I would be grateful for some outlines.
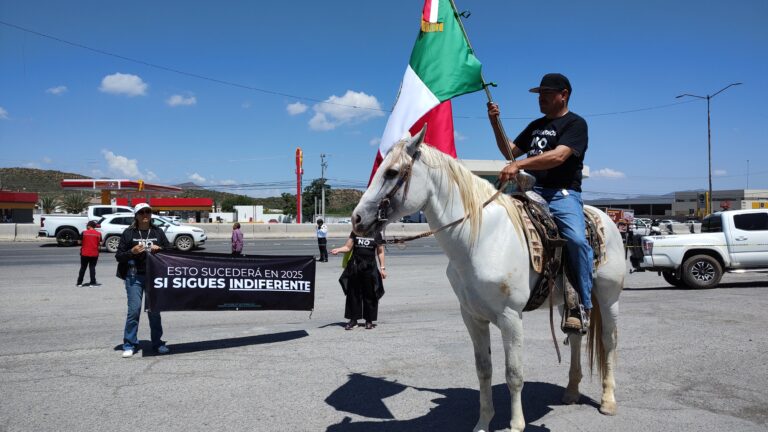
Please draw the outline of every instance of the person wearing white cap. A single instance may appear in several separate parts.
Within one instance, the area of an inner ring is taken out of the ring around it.
[[[141,203],[134,206],[134,223],[123,232],[115,257],[118,262],[117,276],[125,281],[128,308],[125,326],[123,344],[123,358],[132,357],[139,347],[138,336],[138,328],[143,294],[145,289],[146,253],[155,253],[164,249],[170,249],[170,245],[163,231],[151,225],[152,218],[150,204]],[[169,349],[161,339],[163,333],[160,312],[148,311],[151,335],[152,349],[159,354],[169,354]]]

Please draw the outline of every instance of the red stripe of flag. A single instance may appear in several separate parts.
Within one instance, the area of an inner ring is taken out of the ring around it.
[[[454,138],[454,132],[451,100],[450,99],[441,103],[419,119],[408,131],[412,136],[419,132],[426,122],[428,125],[424,142],[429,145],[454,158],[458,157],[457,156]],[[377,154],[372,171],[369,178],[369,185],[382,161],[383,157],[379,151]]]

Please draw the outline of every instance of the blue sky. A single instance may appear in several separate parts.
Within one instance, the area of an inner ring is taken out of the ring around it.
[[[255,2],[137,1],[133,2],[0,0],[0,21],[114,55],[106,55],[0,24],[0,165],[54,169],[98,177],[142,179],[167,185],[191,181],[204,185],[262,184],[244,192],[257,197],[293,191],[295,147],[305,150],[305,181],[320,177],[320,153],[328,155],[327,175],[332,185],[364,185],[417,33],[422,1],[393,0],[386,2],[336,1]],[[768,154],[763,127],[768,121],[761,96],[768,70],[768,1],[647,1],[643,2],[589,1],[479,1],[457,0],[458,9],[472,11],[465,24],[487,81],[499,83],[491,92],[501,107],[505,129],[513,137],[538,114],[536,96],[527,92],[547,72],[563,72],[575,87],[570,108],[587,119],[591,135],[586,161],[593,175],[582,185],[587,196],[624,196],[707,188],[707,101],[674,98],[681,93],[711,94],[733,82],[744,82],[711,99],[713,189],[768,188]],[[481,92],[454,99],[458,157],[469,159],[500,158],[485,113],[485,95]],[[341,105],[317,104],[330,99]]]

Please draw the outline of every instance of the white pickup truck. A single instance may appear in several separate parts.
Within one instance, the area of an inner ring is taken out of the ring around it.
[[[633,255],[632,264],[636,271],[658,271],[667,282],[675,286],[686,286],[692,288],[712,288],[718,284],[724,272],[768,272],[768,210],[763,209],[755,210],[735,210],[714,213],[704,218],[700,234],[648,236],[642,238],[642,260]]]
[[[97,221],[105,215],[121,212],[133,212],[132,208],[127,206],[111,205],[93,205],[88,207],[87,214],[79,215],[61,214],[46,214],[41,216],[40,221],[40,229],[38,233],[38,237],[55,237],[59,246],[72,246],[77,244],[81,237],[82,232],[86,229],[88,221]]]

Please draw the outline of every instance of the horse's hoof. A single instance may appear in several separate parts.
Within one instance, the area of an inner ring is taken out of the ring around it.
[[[612,416],[616,415],[617,408],[616,403],[617,402],[609,402],[603,401],[599,409],[599,412],[605,415]]]
[[[565,391],[561,399],[562,403],[570,405],[571,404],[575,404],[579,401],[581,397],[580,393],[576,392],[573,392]]]

